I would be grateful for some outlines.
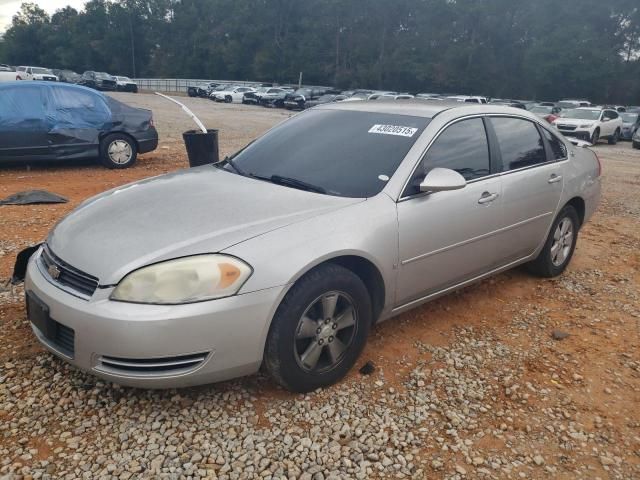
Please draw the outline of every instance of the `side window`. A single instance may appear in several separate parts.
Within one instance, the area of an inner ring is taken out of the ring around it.
[[[87,92],[81,89],[52,86],[50,89],[52,102],[51,104],[55,112],[56,128],[92,128],[101,126],[110,119],[110,111],[100,95],[91,92]]]
[[[516,118],[501,117],[491,118],[491,119],[498,141],[502,159],[502,171],[508,171],[531,166],[547,162],[543,141],[534,123],[530,121]]]
[[[554,160],[561,160],[567,158],[567,150],[565,144],[562,142],[554,135],[546,129],[542,128],[543,134],[550,146],[553,153]]]
[[[14,127],[18,129],[29,128],[34,125],[39,125],[43,123],[45,119],[45,103],[42,87],[34,86],[22,86],[19,88],[4,88],[0,97],[0,124],[0,128],[5,127]]]
[[[455,123],[444,130],[430,147],[417,169],[405,195],[413,195],[419,193],[419,185],[427,173],[434,168],[448,168],[457,171],[468,181],[488,175],[490,171],[489,147],[483,121],[479,117]]]

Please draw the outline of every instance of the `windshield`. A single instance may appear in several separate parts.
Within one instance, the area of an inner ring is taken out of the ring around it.
[[[579,102],[573,102],[561,101],[557,103],[558,106],[564,109],[570,109],[575,108],[580,105],[577,103]]]
[[[636,123],[640,114],[636,113],[622,113],[620,114],[622,118],[624,123]]]
[[[553,107],[545,106],[535,106],[530,109],[531,112],[535,114],[548,114],[552,112]]]
[[[309,110],[276,127],[234,156],[233,163],[244,174],[268,178],[275,176],[285,177],[316,186],[332,195],[359,198],[370,197],[380,192],[429,122],[428,118],[401,115],[333,110]],[[223,168],[233,172],[232,166],[226,164]]]
[[[588,109],[572,109],[562,112],[562,117],[572,119],[597,120],[599,119],[601,114],[601,110],[593,109],[594,110]]]
[[[96,78],[100,79],[104,79],[111,80],[112,78],[110,75],[104,72],[96,72],[95,74]]]
[[[35,74],[51,74],[51,73],[48,69],[42,68],[32,68],[32,73]]]

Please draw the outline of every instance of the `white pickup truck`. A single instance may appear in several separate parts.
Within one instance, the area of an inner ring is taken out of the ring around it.
[[[4,64],[0,64],[0,82],[5,81],[14,81],[17,79],[16,76],[16,70],[9,66]]]
[[[58,81],[58,77],[52,73],[49,69],[40,67],[26,66],[18,66],[16,69],[16,80],[35,80],[54,81]]]

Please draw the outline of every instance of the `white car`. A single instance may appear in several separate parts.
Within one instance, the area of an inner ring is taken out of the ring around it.
[[[618,112],[613,109],[585,107],[575,108],[576,109],[563,110],[560,117],[553,121],[553,125],[564,135],[574,137],[588,141],[595,145],[602,138],[606,138],[609,144],[616,144],[621,135],[623,122]]]
[[[232,87],[227,90],[217,91],[216,90],[214,98],[216,102],[234,103],[241,103],[243,99],[245,93],[254,92],[257,90],[252,87],[243,87]]]
[[[446,100],[449,100],[461,102],[470,103],[487,104],[488,102],[486,97],[478,96],[473,96],[458,95],[454,96],[450,96],[446,97]]]
[[[138,86],[136,82],[125,76],[114,76],[116,83],[116,89],[119,91],[130,92],[137,93],[138,89]]]
[[[18,66],[16,69],[16,80],[30,80],[53,81],[58,81],[58,77],[52,73],[49,69],[40,67],[26,66]]]

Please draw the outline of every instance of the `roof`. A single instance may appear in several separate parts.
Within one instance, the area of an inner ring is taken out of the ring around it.
[[[470,114],[477,113],[515,113],[522,114],[526,110],[495,104],[481,104],[452,101],[411,99],[402,101],[390,100],[360,101],[348,101],[325,104],[313,108],[316,109],[355,111],[375,113],[382,113],[398,115],[404,115],[428,118],[432,118],[444,111],[455,109],[463,109]]]

